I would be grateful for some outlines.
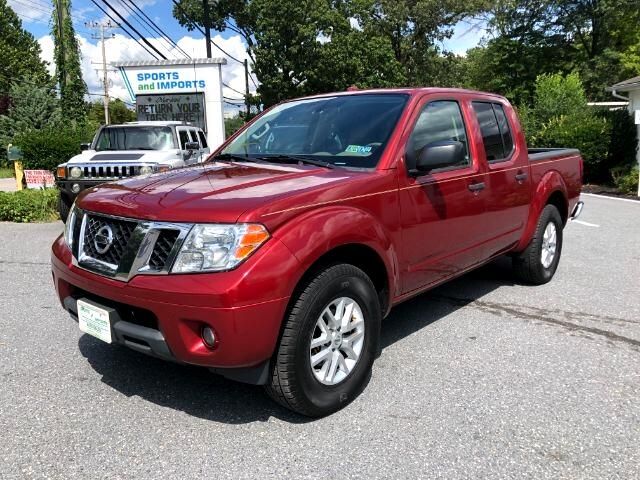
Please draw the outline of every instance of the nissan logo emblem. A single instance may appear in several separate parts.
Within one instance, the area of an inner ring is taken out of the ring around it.
[[[109,225],[103,225],[97,232],[94,238],[94,245],[96,250],[99,254],[103,254],[107,252],[111,246],[113,242],[113,231]]]

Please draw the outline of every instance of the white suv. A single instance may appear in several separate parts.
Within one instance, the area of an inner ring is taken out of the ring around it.
[[[210,152],[206,136],[202,129],[186,123],[157,121],[158,122],[131,122],[123,124],[103,126],[97,132],[91,144],[83,144],[81,153],[75,156],[65,163],[58,166],[56,174],[56,184],[60,191],[59,212],[62,220],[66,221],[70,207],[78,193],[87,188],[106,182],[139,175],[144,175],[199,163],[205,160]]]

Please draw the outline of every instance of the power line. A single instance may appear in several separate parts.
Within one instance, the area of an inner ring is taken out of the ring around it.
[[[223,82],[222,81],[222,85],[227,88],[239,94],[244,96],[245,95],[244,93],[237,90],[227,84]]]
[[[116,10],[111,6],[107,0],[102,0],[104,4],[108,6],[125,24],[139,36],[142,41],[157,53],[161,57],[166,60],[167,58],[136,29]]]
[[[159,60],[157,56],[152,52],[135,37],[124,27],[117,22],[102,6],[98,4],[96,0],[91,0],[105,15],[118,25],[120,29],[121,29],[132,39],[148,53],[157,60]]]
[[[149,38],[157,37],[159,35],[150,29],[148,23],[135,11],[127,4],[124,3],[124,0],[120,0],[120,5],[126,9],[128,14],[137,21],[137,22],[147,33]],[[162,34],[158,39],[158,46],[162,48],[168,55],[175,57],[180,55],[173,51],[173,46]]]
[[[151,27],[154,30],[169,41],[173,45],[184,54],[188,58],[192,57],[184,50],[167,34],[150,18],[146,14],[146,13],[131,0],[125,0],[130,4],[139,12],[138,17],[140,17],[140,13],[145,18],[147,22]]]

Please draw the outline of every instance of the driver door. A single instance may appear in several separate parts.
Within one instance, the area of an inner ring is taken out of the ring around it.
[[[430,98],[422,103],[414,114],[413,126],[406,139],[404,158],[405,172],[400,172],[400,187],[403,275],[403,293],[409,293],[440,282],[447,278],[459,274],[482,259],[485,227],[482,220],[485,211],[484,168],[480,163],[466,126],[468,113],[463,102],[447,98],[437,99]],[[418,154],[426,145],[444,140],[461,142],[466,150],[465,160],[458,164],[425,172],[420,172],[415,169]]]

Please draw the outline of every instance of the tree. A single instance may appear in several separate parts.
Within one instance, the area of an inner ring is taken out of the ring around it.
[[[137,117],[135,111],[128,108],[126,104],[120,99],[114,99],[109,102],[109,109],[110,123],[117,124],[128,122],[135,121]],[[103,101],[98,101],[89,104],[87,116],[88,121],[96,125],[104,125],[104,105]]]
[[[52,34],[55,46],[54,55],[56,66],[56,75],[60,91],[61,105],[62,111],[65,117],[73,122],[83,123],[86,114],[84,97],[87,93],[87,87],[83,79],[80,64],[80,53],[70,13],[71,7],[71,0],[53,0],[54,6],[52,17]]]
[[[24,82],[14,84],[10,91],[11,105],[6,115],[0,115],[0,147],[5,151],[7,144],[11,143],[17,133],[26,133],[37,130],[41,130],[49,127],[54,128],[62,124],[62,117],[55,91],[50,87],[40,87],[33,85],[34,80],[28,77]]]
[[[220,31],[228,28],[243,37],[256,74],[261,84],[258,91],[264,104],[268,106],[283,99],[306,94],[341,90],[353,84],[363,87],[381,87],[405,85],[427,85],[443,82],[460,85],[461,60],[451,55],[442,56],[437,42],[452,35],[452,26],[466,15],[479,10],[486,0],[338,0],[220,0],[211,10],[211,27]],[[202,0],[181,0],[174,10],[174,15],[183,26],[193,29],[192,19],[199,25],[203,25]]]
[[[0,114],[5,113],[9,105],[8,94],[13,83],[26,81],[26,77],[37,86],[46,85],[50,79],[46,67],[46,63],[40,59],[40,46],[33,36],[22,28],[22,22],[5,0],[0,0]]]

